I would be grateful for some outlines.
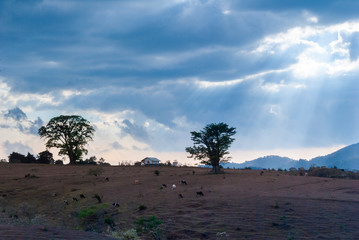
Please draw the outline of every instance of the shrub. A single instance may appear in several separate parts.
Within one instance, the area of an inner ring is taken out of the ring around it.
[[[88,207],[82,209],[78,212],[76,217],[80,220],[80,225],[82,230],[91,231],[102,232],[102,230],[105,224],[112,226],[110,224],[114,225],[114,221],[111,217],[107,217],[106,213],[106,209],[109,207],[108,204],[103,204],[101,205],[96,205]]]
[[[139,219],[134,221],[134,222],[137,226],[136,232],[150,232],[155,233],[153,232],[158,232],[159,229],[158,228],[162,223],[162,221],[156,218],[157,217],[153,215],[146,218],[139,218]]]
[[[114,232],[112,233],[112,237],[117,238],[115,239],[126,240],[138,240],[139,238],[135,229],[129,229],[129,230],[122,232]]]
[[[160,172],[159,170],[155,170],[154,172],[156,176],[159,176]]]
[[[110,215],[106,215],[104,219],[104,223],[105,223],[111,227],[113,229],[115,225],[114,220]]]
[[[63,161],[61,160],[56,160],[55,163],[55,165],[63,165]]]

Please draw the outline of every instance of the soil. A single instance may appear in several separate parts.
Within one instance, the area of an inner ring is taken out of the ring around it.
[[[322,178],[306,176],[292,176],[283,171],[270,171],[244,170],[225,170],[225,174],[212,175],[208,173],[210,169],[186,167],[94,166],[68,166],[29,164],[0,164],[0,239],[110,239],[113,232],[121,233],[139,227],[133,221],[153,216],[162,221],[158,228],[161,239],[359,239],[359,180]],[[94,207],[96,215],[82,218],[81,213]],[[154,239],[151,231],[139,233],[140,239]],[[181,180],[185,180],[187,184],[180,184]],[[154,170],[159,171],[158,177]],[[117,207],[112,203],[119,203]],[[174,183],[176,188],[171,188]]]

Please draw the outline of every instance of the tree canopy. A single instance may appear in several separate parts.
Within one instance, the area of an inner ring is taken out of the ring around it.
[[[59,148],[59,155],[64,155],[68,156],[71,164],[76,164],[77,161],[81,159],[82,155],[88,152],[85,146],[88,142],[93,140],[93,137],[95,129],[91,126],[89,121],[80,116],[76,115],[60,115],[62,116],[55,117],[50,120],[46,126],[42,126],[38,131],[40,137],[47,140],[46,145],[47,148]]]
[[[191,132],[191,139],[195,145],[186,148],[186,152],[192,154],[189,157],[199,160],[204,164],[211,165],[212,167],[212,173],[220,173],[220,162],[225,162],[229,160],[224,156],[229,154],[228,150],[231,144],[235,139],[231,137],[236,134],[235,127],[230,127],[224,123],[220,123],[216,124],[212,123],[207,125],[204,129],[198,132],[194,131]]]

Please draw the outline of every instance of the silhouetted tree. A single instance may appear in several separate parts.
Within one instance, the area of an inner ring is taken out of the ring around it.
[[[55,165],[63,165],[63,161],[61,160],[56,160],[55,163]]]
[[[200,161],[204,164],[211,165],[212,167],[212,173],[220,173],[220,162],[225,162],[229,160],[223,156],[229,154],[228,150],[231,144],[235,139],[231,137],[236,133],[236,132],[234,127],[230,127],[224,123],[219,123],[217,124],[211,124],[207,125],[204,129],[198,132],[195,131],[191,132],[191,139],[194,143],[194,146],[186,148],[186,152],[190,153],[192,155],[190,157]]]
[[[12,152],[8,157],[9,161],[9,163],[22,163],[26,162],[26,156],[22,154],[16,152]]]
[[[98,160],[98,164],[104,166],[110,166],[111,164],[104,161],[106,160],[102,157]]]
[[[91,157],[85,160],[81,160],[77,163],[80,164],[84,164],[93,165],[97,165],[97,158],[95,156],[91,156]]]
[[[35,156],[29,153],[28,153],[25,159],[25,162],[23,163],[36,163],[36,159]]]
[[[85,146],[89,141],[93,140],[94,129],[87,120],[80,116],[75,115],[65,116],[67,115],[63,115],[56,117],[52,118],[47,125],[40,128],[38,132],[41,138],[47,139],[46,146],[47,148],[51,148],[55,147],[60,149],[59,155],[67,155],[69,158],[71,164],[76,164],[77,161],[81,159],[82,155],[88,152]]]
[[[38,158],[37,162],[41,164],[47,164],[54,163],[53,154],[47,150],[40,152]]]

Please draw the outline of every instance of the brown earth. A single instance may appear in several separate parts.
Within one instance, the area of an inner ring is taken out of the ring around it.
[[[111,239],[111,232],[121,232],[136,228],[135,220],[154,215],[163,222],[160,226],[162,239],[359,239],[359,180],[334,179],[302,176],[290,176],[285,172],[267,171],[261,176],[258,170],[226,170],[226,174],[212,175],[208,174],[209,169],[164,167],[114,167],[35,165],[29,164],[0,164],[0,235],[0,239]],[[97,216],[81,219],[80,214],[85,208],[97,206]],[[115,224],[112,228],[103,221],[106,216],[111,218]],[[150,233],[142,233],[139,239],[154,239]],[[94,194],[100,195],[103,203],[99,203]],[[189,185],[179,184],[179,180],[185,180]],[[81,231],[86,230],[102,232],[101,234]],[[119,207],[112,207],[113,202],[119,203]],[[154,175],[155,170],[159,170],[159,176]],[[166,184],[167,188],[161,189],[162,184]],[[172,184],[176,184],[176,189],[172,190]],[[202,192],[204,196],[200,196],[195,192]],[[70,205],[64,205],[64,200],[68,201]],[[147,208],[139,211],[141,205]],[[82,193],[86,198],[79,198]],[[79,201],[72,201],[75,196]]]

